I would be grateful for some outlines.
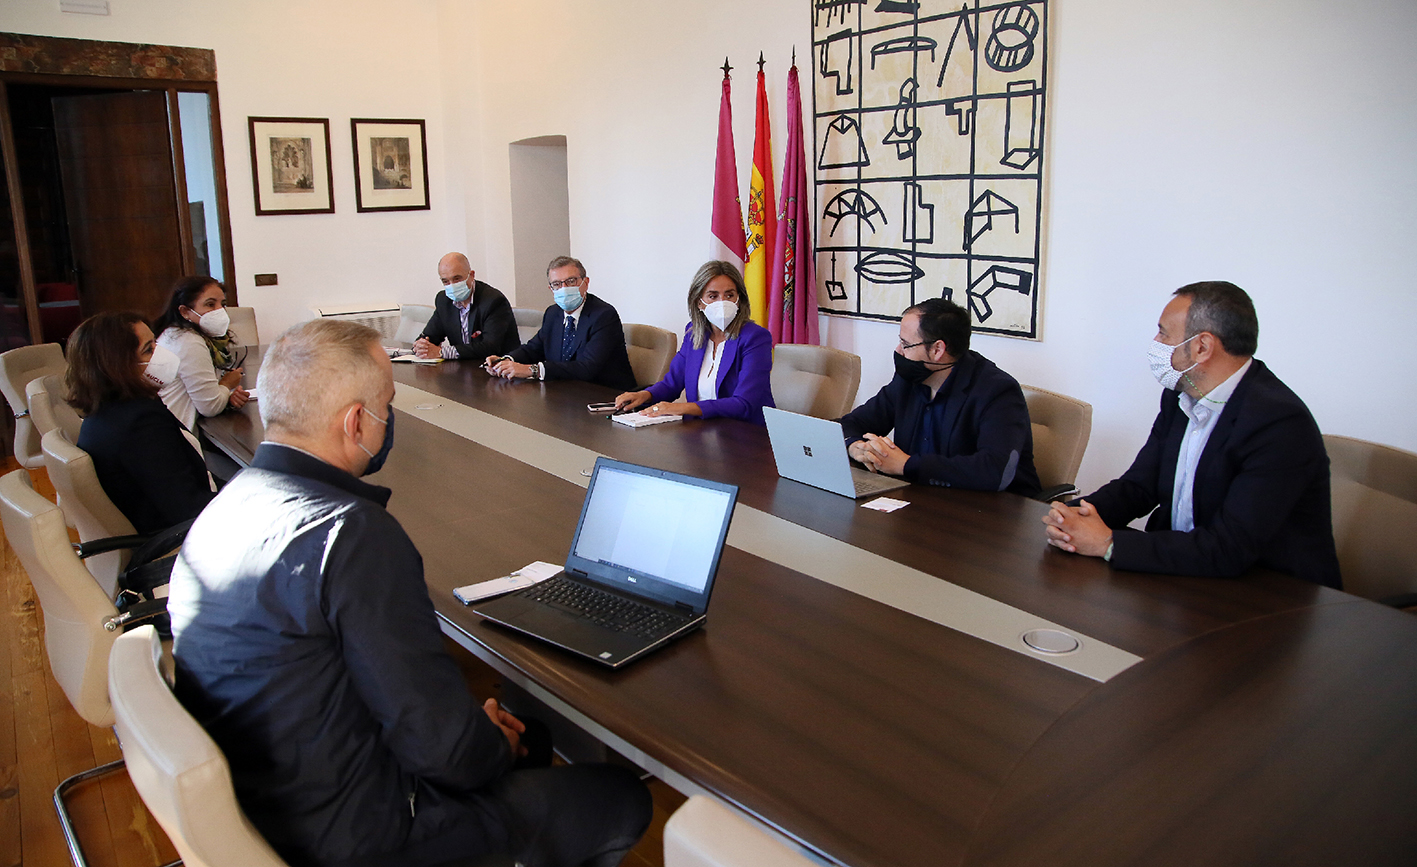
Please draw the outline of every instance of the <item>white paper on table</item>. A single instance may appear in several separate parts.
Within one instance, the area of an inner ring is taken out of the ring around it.
[[[564,570],[562,566],[542,561],[536,561],[503,577],[459,587],[454,589],[454,596],[465,604],[472,603],[525,588],[550,578]]]
[[[901,500],[887,497],[879,497],[871,501],[862,504],[862,507],[876,510],[884,512],[892,512],[909,505],[908,501]]]

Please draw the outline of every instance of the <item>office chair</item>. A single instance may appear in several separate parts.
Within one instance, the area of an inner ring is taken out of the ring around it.
[[[773,348],[773,361],[770,380],[774,403],[779,409],[826,419],[836,419],[848,413],[853,407],[861,376],[861,361],[858,355],[829,347],[801,344],[781,344]]]
[[[628,356],[637,385],[644,387],[660,381],[668,371],[671,362],[678,348],[678,336],[671,331],[644,324],[622,323]]]
[[[17,470],[0,478],[0,518],[10,545],[30,579],[42,608],[46,651],[54,677],[78,715],[93,726],[108,727],[114,723],[113,710],[109,700],[108,677],[109,652],[123,623],[138,623],[166,609],[164,604],[121,614],[74,551],[59,507],[33,490],[27,470]],[[63,797],[74,785],[122,769],[121,759],[69,777],[56,787],[53,798],[73,863],[79,867],[87,865]]]
[[[58,343],[48,343],[21,347],[0,353],[0,390],[13,411],[16,421],[14,452],[19,463],[27,469],[37,469],[43,465],[38,436],[29,417],[28,404],[25,396],[28,383],[36,378],[52,374],[62,374],[68,367]]]
[[[691,797],[669,818],[664,830],[664,867],[813,867],[821,863],[780,839],[771,835],[737,812],[708,796],[696,795]]]
[[[189,867],[281,867],[285,864],[245,817],[236,799],[228,764],[221,750],[175,698],[164,675],[164,649],[154,628],[146,626],[127,632],[116,641],[108,660],[108,683],[118,738],[134,787]]]
[[[76,410],[64,400],[65,387],[63,374],[50,374],[31,380],[26,387],[26,397],[32,423],[37,434],[41,438],[52,430],[61,429],[69,442],[77,442],[82,421]]]
[[[1323,435],[1330,462],[1333,529],[1345,591],[1396,607],[1411,608],[1417,605],[1417,453],[1344,436]]]
[[[434,306],[417,304],[401,304],[400,309],[400,315],[399,324],[394,336],[395,342],[404,343],[413,343],[422,332],[435,310]]]
[[[525,343],[538,333],[543,317],[543,311],[529,308],[523,308],[515,307],[513,311],[520,341]]]
[[[240,346],[260,346],[256,315],[253,307],[230,306],[226,308],[230,319],[229,330],[234,338],[234,344]]]
[[[1024,384],[1022,388],[1031,421],[1034,461],[1043,491],[1035,498],[1046,503],[1078,494],[1075,482],[1089,440],[1092,423],[1092,408],[1090,404],[1071,397]]]

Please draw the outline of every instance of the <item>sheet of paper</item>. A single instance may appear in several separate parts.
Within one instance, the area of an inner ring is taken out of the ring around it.
[[[893,512],[910,504],[906,501],[887,497],[878,497],[878,498],[862,504],[862,508],[867,508],[885,512]]]
[[[440,363],[444,360],[440,357],[429,359],[424,359],[411,354],[407,355],[403,355],[390,359],[394,362],[398,362],[424,364],[433,364]]]

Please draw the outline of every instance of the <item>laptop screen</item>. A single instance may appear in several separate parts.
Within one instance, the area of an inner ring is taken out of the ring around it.
[[[737,487],[669,472],[616,462],[601,457],[597,462],[567,566],[630,590],[646,591],[656,599],[665,593],[674,598],[705,595],[715,573],[736,499]]]

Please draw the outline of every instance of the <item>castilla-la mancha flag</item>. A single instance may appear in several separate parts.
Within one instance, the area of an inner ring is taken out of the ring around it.
[[[754,149],[747,212],[746,263],[744,278],[753,319],[757,324],[765,326],[769,323],[768,300],[773,268],[772,259],[776,238],[776,216],[773,180],[771,140],[768,102],[765,87],[765,79],[760,58],[757,82]]]
[[[732,262],[741,270],[747,258],[741,206],[737,191],[737,173],[733,137],[730,95],[731,81],[725,60],[719,121],[711,229],[711,257]]]
[[[798,71],[795,63],[789,72],[787,94],[788,139],[784,159],[781,199],[778,215],[780,221],[771,259],[768,327],[773,340],[780,343],[819,343],[815,256],[812,237],[812,218],[807,175]]]

